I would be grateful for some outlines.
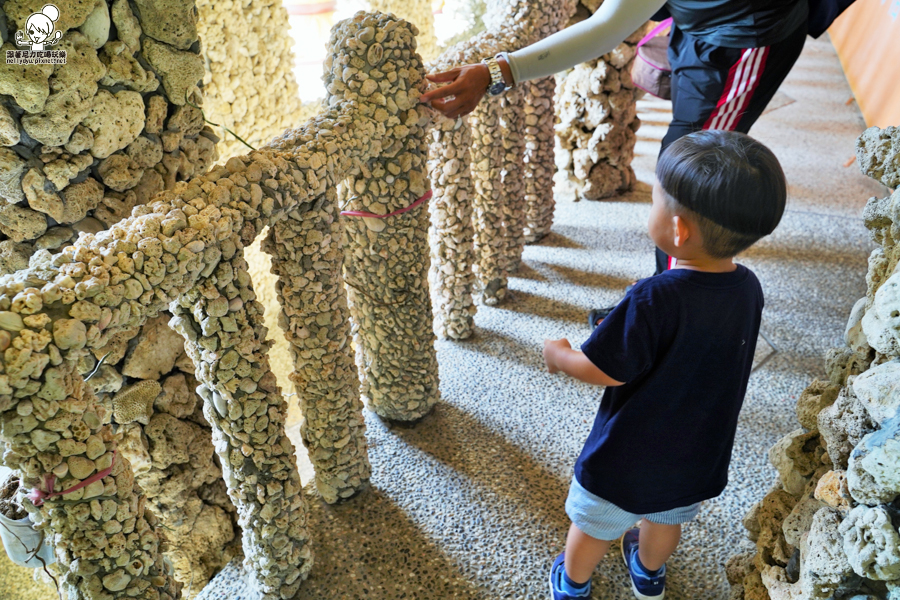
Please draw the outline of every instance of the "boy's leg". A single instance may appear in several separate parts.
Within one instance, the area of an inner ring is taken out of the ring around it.
[[[656,571],[660,569],[674,552],[680,540],[681,532],[681,525],[668,525],[655,523],[643,518],[640,528],[638,554],[641,563],[648,571]]]
[[[581,531],[573,522],[568,532],[565,555],[565,572],[570,579],[579,584],[589,581],[594,570],[609,549],[611,542],[597,539],[590,536]]]

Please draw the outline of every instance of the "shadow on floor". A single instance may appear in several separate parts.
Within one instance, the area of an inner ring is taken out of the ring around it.
[[[534,246],[549,247],[575,249],[584,249],[585,247],[577,242],[561,234],[556,231],[552,231],[539,241],[530,245]]]
[[[315,495],[309,498],[308,527],[311,533],[315,557],[312,573],[296,595],[294,600],[397,599],[456,598],[463,600],[486,600],[488,595],[462,576],[457,567],[384,491],[371,487],[348,501],[337,505],[328,505]],[[372,514],[379,514],[377,519],[372,518]]]
[[[623,277],[602,273],[596,273],[580,269],[554,264],[544,263],[550,268],[559,274],[566,282],[601,290],[621,290],[624,294],[624,288],[633,282],[632,278]]]
[[[495,307],[489,307],[492,310],[505,310],[528,315],[533,315],[551,319],[555,319],[572,322],[583,322],[586,318],[585,309],[580,306],[532,294],[522,290],[514,290],[510,292],[513,297]],[[488,307],[479,307],[479,311]]]

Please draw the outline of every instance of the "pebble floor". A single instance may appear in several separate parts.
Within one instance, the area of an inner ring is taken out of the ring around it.
[[[543,599],[548,597],[546,579],[549,565],[563,547],[568,523],[563,507],[575,460],[590,428],[602,390],[544,370],[540,351],[543,339],[567,337],[575,346],[587,338],[586,310],[615,302],[628,282],[652,273],[652,245],[645,231],[657,149],[670,116],[668,103],[645,99],[639,104],[642,121],[635,164],[640,183],[635,193],[609,202],[574,201],[561,190],[553,232],[538,244],[526,247],[523,268],[509,281],[513,297],[498,308],[479,306],[476,337],[466,342],[437,342],[443,399],[429,416],[413,427],[389,426],[367,411],[369,449],[374,473],[371,488],[342,505],[327,506],[307,487],[316,564],[296,600],[409,599]],[[740,520],[750,505],[764,495],[776,474],[766,461],[766,451],[777,439],[797,427],[793,407],[797,396],[813,378],[823,376],[823,352],[838,343],[853,302],[864,294],[866,258],[872,247],[859,216],[867,198],[885,191],[844,163],[855,154],[855,139],[865,127],[855,104],[844,104],[851,95],[830,42],[809,40],[803,55],[781,90],[776,109],[763,116],[751,133],[772,148],[783,163],[789,184],[789,204],[777,232],[739,258],[758,274],[767,296],[762,328],[779,349],[751,378],[732,459],[729,486],[721,496],[704,504],[699,516],[684,529],[683,541],[669,563],[667,598],[674,600],[714,600],[728,597],[723,565],[730,555],[749,548]],[[592,599],[632,599],[617,542],[594,573]],[[197,597],[203,600],[255,600],[237,561],[221,572]],[[51,592],[30,596],[20,568],[0,564],[0,600],[50,598]],[[771,348],[760,338],[757,357],[761,361]]]

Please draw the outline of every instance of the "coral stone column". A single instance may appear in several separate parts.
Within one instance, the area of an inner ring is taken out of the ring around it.
[[[555,168],[554,145],[555,138],[553,101],[556,86],[555,77],[548,77],[539,80],[526,82],[523,86],[524,100],[524,124],[523,135],[525,143],[524,155],[525,219],[524,234],[526,243],[533,243],[540,240],[548,234],[552,225],[555,203],[553,188],[553,176]]]
[[[435,126],[432,130],[428,164],[433,190],[430,210],[432,223],[429,232],[431,251],[430,281],[434,308],[434,331],[440,338],[465,339],[471,336],[474,328],[474,315],[476,311],[472,296],[474,280],[473,262],[474,256],[474,238],[472,198],[473,194],[470,161],[471,132],[466,119],[454,120],[438,117]]]
[[[68,600],[88,600],[133,597],[169,600],[179,597],[178,586],[164,561],[155,515],[147,511],[128,460],[116,451],[116,440],[109,425],[109,414],[77,372],[75,361],[61,360],[58,348],[48,343],[52,337],[30,329],[21,329],[15,344],[7,350],[6,374],[2,376],[6,411],[2,417],[2,438],[5,443],[4,464],[20,471],[24,487],[48,491],[48,479],[55,479],[54,490],[61,491],[87,485],[64,495],[46,498],[38,508],[30,499],[22,502],[37,527],[45,531],[46,541],[53,544],[59,564],[65,573],[60,583]],[[19,378],[21,362],[9,355],[31,355],[47,357],[54,364],[42,372],[38,381]],[[4,312],[3,324],[7,325],[20,313]],[[59,326],[56,344],[68,336]],[[80,344],[84,344],[83,329],[73,325],[72,330],[81,329]],[[17,343],[30,338],[29,349]],[[109,473],[98,480],[97,474]]]
[[[313,208],[301,217],[292,213],[272,227],[262,248],[272,256],[272,271],[279,279],[276,288],[282,309],[279,319],[290,346],[295,368],[291,378],[295,385],[304,419],[301,429],[301,435],[315,469],[315,481],[318,492],[326,502],[333,503],[351,496],[368,485],[371,470],[368,459],[358,375],[349,339],[351,335],[350,316],[341,271],[344,258],[341,247],[342,227],[338,215],[335,188],[329,185],[323,194],[314,199]]]
[[[640,120],[637,116],[636,101],[644,93],[631,81],[631,71],[637,44],[646,29],[642,27],[605,56],[579,65],[559,77],[556,107],[560,122],[556,129],[557,134],[556,165],[559,170],[555,177],[571,186],[579,197],[595,200],[610,197],[630,191],[636,179],[631,165]]]
[[[507,274],[514,273],[520,267],[525,241],[524,229],[526,221],[525,210],[526,205],[525,194],[524,161],[525,140],[523,134],[525,117],[524,112],[524,96],[522,88],[515,88],[506,92],[500,99],[501,113],[499,133],[503,150],[503,160],[501,172],[501,194],[502,202],[500,210],[503,216],[504,240],[505,244],[504,249],[503,271]]]
[[[293,447],[284,430],[286,405],[268,365],[262,305],[255,300],[246,263],[237,240],[227,246],[210,276],[177,301],[172,322],[174,328],[185,336],[187,351],[198,367],[199,392],[204,399],[204,415],[213,427],[213,437],[231,498],[238,507],[238,521],[242,530],[245,561],[255,588],[267,599],[291,599],[312,566],[312,555],[305,523],[306,506],[294,458]]]
[[[351,216],[344,218],[344,272],[353,320],[362,393],[375,413],[392,420],[411,421],[425,416],[440,397],[427,275],[429,261],[427,200],[423,197],[430,188],[426,170],[427,148],[425,127],[431,119],[426,108],[417,104],[423,85],[424,70],[419,56],[414,50],[417,27],[386,15],[357,14],[353,19],[340,23],[331,40],[340,32],[347,47],[327,62],[325,80],[329,95],[325,103],[358,102],[360,116],[372,119],[377,129],[383,133],[379,151],[371,153],[375,157],[358,163],[348,181],[347,211],[385,217]]]
[[[345,258],[344,269],[357,343],[357,361],[362,377],[362,393],[373,410],[383,418],[404,421],[416,420],[427,414],[440,397],[430,295],[427,278],[429,263],[428,230],[428,204],[424,201],[408,212],[382,219],[367,217],[345,217]],[[428,181],[425,171],[427,148],[423,127],[417,126],[410,136],[402,141],[402,150],[393,158],[380,158],[369,163],[365,169],[371,176],[351,178],[349,188],[363,192],[350,196],[347,206],[349,210],[382,215],[407,208],[426,194]]]
[[[481,289],[483,302],[488,305],[497,305],[506,295],[507,288],[506,251],[507,242],[504,238],[503,194],[500,175],[504,160],[505,151],[501,143],[497,143],[502,108],[499,100],[493,99],[482,102],[469,116],[469,122],[472,129],[472,175],[475,193],[474,199],[475,249],[476,254],[475,273]]]

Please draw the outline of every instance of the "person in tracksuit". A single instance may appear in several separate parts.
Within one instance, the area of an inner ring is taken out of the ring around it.
[[[672,72],[672,102],[673,118],[661,145],[660,154],[674,141],[691,132],[706,129],[748,132],[759,117],[798,58],[805,42],[809,12],[808,0],[606,0],[591,17],[529,46],[510,53],[502,52],[494,59],[502,77],[502,86],[492,79],[490,59],[429,76],[430,81],[452,83],[426,92],[420,99],[451,119],[470,113],[489,89],[494,93],[529,80],[545,77],[598,57],[612,50],[649,19],[673,18],[668,55]],[[656,275],[671,267],[672,259],[656,248]],[[591,310],[591,321],[594,326],[611,308]]]

